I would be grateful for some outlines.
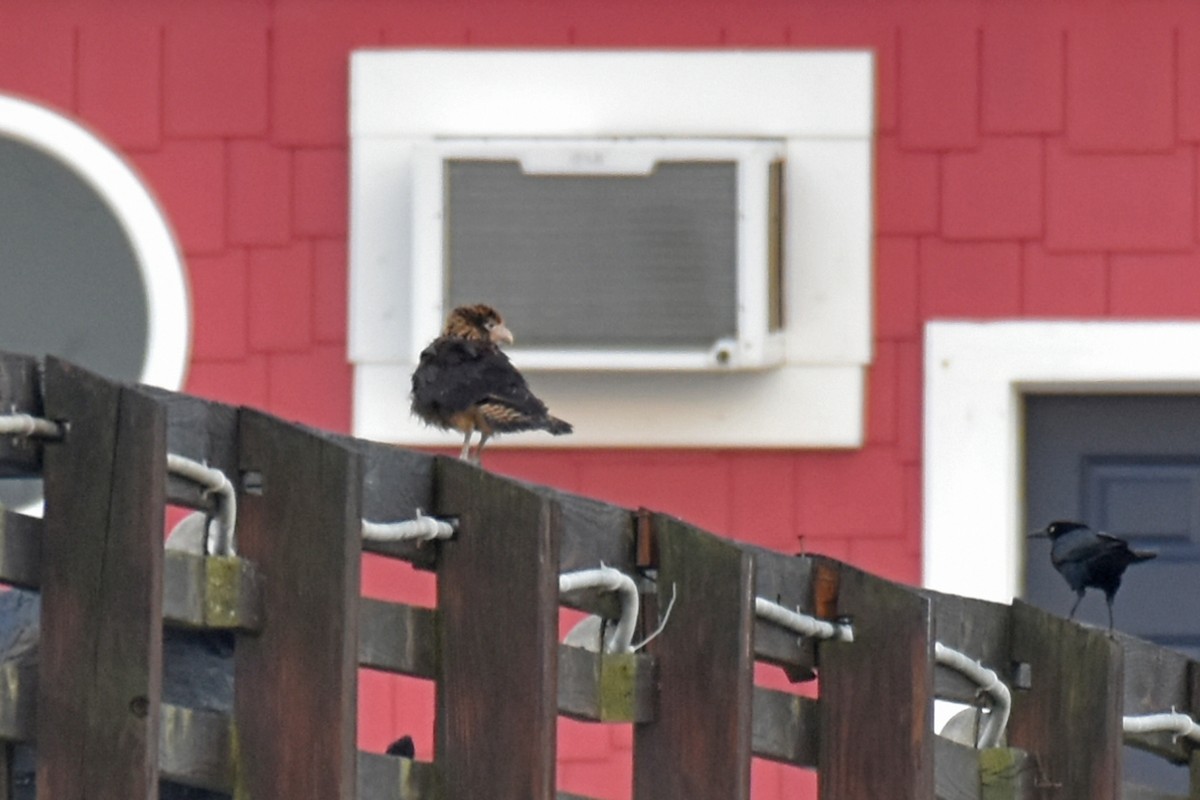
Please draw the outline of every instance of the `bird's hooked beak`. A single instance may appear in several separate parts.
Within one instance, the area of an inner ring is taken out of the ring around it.
[[[500,323],[491,328],[490,333],[490,338],[493,343],[500,344],[512,344],[514,341],[514,336],[504,323]]]

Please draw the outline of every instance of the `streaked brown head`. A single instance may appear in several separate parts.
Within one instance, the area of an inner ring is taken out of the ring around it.
[[[442,335],[481,341],[489,341],[496,344],[511,344],[515,339],[496,310],[484,304],[456,307],[448,316]]]

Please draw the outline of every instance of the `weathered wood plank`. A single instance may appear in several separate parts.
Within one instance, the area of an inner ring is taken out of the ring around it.
[[[358,799],[363,800],[437,800],[437,770],[433,764],[395,756],[359,751],[358,756]]]
[[[376,600],[361,597],[359,608],[359,641],[358,658],[360,666],[401,674],[436,680],[439,673],[438,614],[436,610]]]
[[[934,797],[938,800],[981,800],[980,751],[951,741],[937,735],[934,739],[935,767],[935,784]]]
[[[166,551],[164,563],[164,590],[163,613],[165,622],[180,627],[250,631],[259,631],[262,623],[262,577],[253,563],[239,557],[221,556],[205,557],[189,553]]]
[[[0,351],[0,414],[21,413],[39,417],[44,415],[37,361],[33,358]],[[0,477],[35,475],[41,471],[42,463],[43,442],[37,438],[4,436],[0,438]]]
[[[237,407],[155,387],[144,387],[146,391],[159,400],[167,415],[167,452],[194,460],[221,471],[233,481],[237,474]],[[172,503],[196,509],[211,509],[212,499],[204,494],[202,488],[187,480],[169,474],[167,487],[168,497]]]
[[[837,615],[850,616],[854,629],[854,642],[827,641],[819,645],[821,741],[819,764],[821,800],[871,800],[884,797],[894,800],[923,800],[934,795],[934,748],[932,728],[933,666],[933,619],[930,601],[909,589],[835,562],[825,562],[826,568],[838,571]]]
[[[800,766],[816,768],[818,762],[819,736],[818,704],[816,700],[788,693],[755,686],[753,694],[752,746],[754,755],[773,760]]]
[[[1200,719],[1200,663],[1194,662],[1189,662],[1187,673],[1188,701],[1186,705],[1182,707],[1193,719]],[[1189,755],[1188,765],[1189,773],[1189,800],[1200,800],[1200,748],[1194,748]]]
[[[658,714],[653,722],[635,727],[634,797],[643,800],[686,797],[690,800],[745,800],[749,795],[752,731],[754,558],[733,544],[664,515],[655,515],[651,523],[658,554],[658,607],[663,614],[674,592],[676,600],[665,629],[648,647],[659,666]]]
[[[938,736],[935,740],[936,773],[935,778],[935,797],[939,800],[1032,800],[1035,795],[1035,764],[1024,751],[1006,748],[975,749]]]
[[[36,661],[7,661],[0,664],[0,740],[11,742],[29,742],[35,738],[37,713],[37,679],[38,667]]]
[[[0,582],[21,588],[36,589],[40,583],[42,536],[42,520],[13,512],[5,509],[0,509]]]
[[[515,482],[557,504],[561,510],[563,530],[559,567],[560,573],[597,567],[602,563],[630,574],[636,573],[633,556],[634,532],[634,513],[628,509],[582,496],[544,486],[517,481]]]
[[[1014,599],[1012,614],[1012,659],[1031,668],[1032,688],[1014,692],[1008,739],[1009,743],[1030,753],[1037,762],[1040,781],[1056,786],[1055,800],[1099,800],[1118,797],[1121,789],[1122,705],[1123,673],[1121,647],[1103,631],[1088,629]]]
[[[1187,708],[1189,704],[1188,673],[1190,661],[1186,655],[1122,633],[1116,633],[1115,637],[1123,652],[1124,673],[1123,714],[1127,716],[1164,713]],[[1169,733],[1125,734],[1124,744],[1154,753],[1178,764],[1186,764],[1192,748]]]
[[[435,501],[435,457],[425,454],[382,443],[343,437],[345,445],[359,449],[364,461],[363,494],[363,514],[365,519],[377,522],[395,522],[414,518],[417,509],[431,514]],[[418,544],[410,542],[363,542],[363,550],[409,561],[419,568],[430,569],[434,568],[438,547],[432,543]]]
[[[46,359],[44,409],[51,418],[70,421],[65,441],[47,446],[44,456],[45,509],[41,579],[42,618],[37,728],[55,735],[39,737],[38,786],[43,796],[59,798],[157,798],[162,652],[162,524],[165,501],[166,415],[158,402],[137,390],[120,387],[59,360]]]
[[[1037,796],[1036,773],[1036,764],[1029,754],[1021,750],[1010,748],[990,748],[979,752],[980,779],[981,785],[981,800],[1030,800]]]
[[[935,641],[963,653],[1004,677],[1009,667],[1010,631],[1009,606],[976,599],[944,594],[921,588],[920,593],[931,601],[934,618]],[[979,688],[957,671],[938,667],[935,673],[935,689],[937,697],[969,704],[974,704]]]
[[[164,703],[162,709],[159,770],[162,778],[183,785],[228,793],[234,788],[234,772],[233,728],[230,714],[190,708]]]
[[[938,736],[935,740],[936,773],[935,778],[935,799],[940,800],[1032,800],[1035,795],[1035,764],[1024,751],[1006,748],[975,749]]]
[[[756,582],[756,595],[800,613],[814,614],[811,577],[812,563],[808,557],[795,557],[742,543],[740,547],[755,558]],[[792,681],[806,681],[815,678],[816,642],[810,638],[801,638],[795,633],[770,623],[756,621],[754,636],[755,655],[759,659],[782,667]]]
[[[255,411],[243,410],[239,416],[239,464],[254,491],[239,494],[238,539],[243,557],[255,563],[264,576],[262,599],[264,623],[260,635],[240,637],[235,652],[235,717],[237,729],[237,796],[250,798],[307,797],[347,800],[355,796],[357,652],[362,474],[359,454],[336,442]]]
[[[438,609],[441,619],[441,674],[436,693],[437,754],[444,784],[444,800],[504,797],[550,800],[554,795],[557,704],[557,665],[558,573],[561,520],[558,505],[510,481],[502,480],[469,464],[442,458],[437,464],[437,514],[457,517],[461,523],[456,538],[439,542]]]
[[[655,667],[653,656],[641,654],[604,654],[566,645],[559,645],[558,703],[559,713],[578,719],[602,722],[650,722],[654,716],[654,689]]]

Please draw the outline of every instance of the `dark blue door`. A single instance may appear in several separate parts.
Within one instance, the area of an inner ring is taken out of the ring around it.
[[[1031,531],[1057,519],[1077,520],[1129,540],[1133,548],[1158,551],[1158,559],[1129,567],[1115,602],[1116,628],[1200,658],[1200,398],[1183,396],[1121,396],[1031,395],[1026,398],[1026,523]],[[1050,564],[1047,540],[1030,540],[1027,555],[1025,598],[1042,608],[1066,617],[1075,596]],[[1150,755],[1127,749],[1126,781],[1187,795],[1188,771]],[[1077,620],[1100,626],[1108,625],[1103,593],[1090,589],[1077,614]]]

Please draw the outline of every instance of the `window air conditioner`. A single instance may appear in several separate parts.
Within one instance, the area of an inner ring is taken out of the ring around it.
[[[782,140],[626,139],[578,140],[451,139],[419,145],[414,157],[413,360],[439,329],[448,309],[482,301],[499,309],[518,337],[509,353],[522,368],[568,370],[719,370],[764,368],[783,363],[781,215],[784,144]]]

